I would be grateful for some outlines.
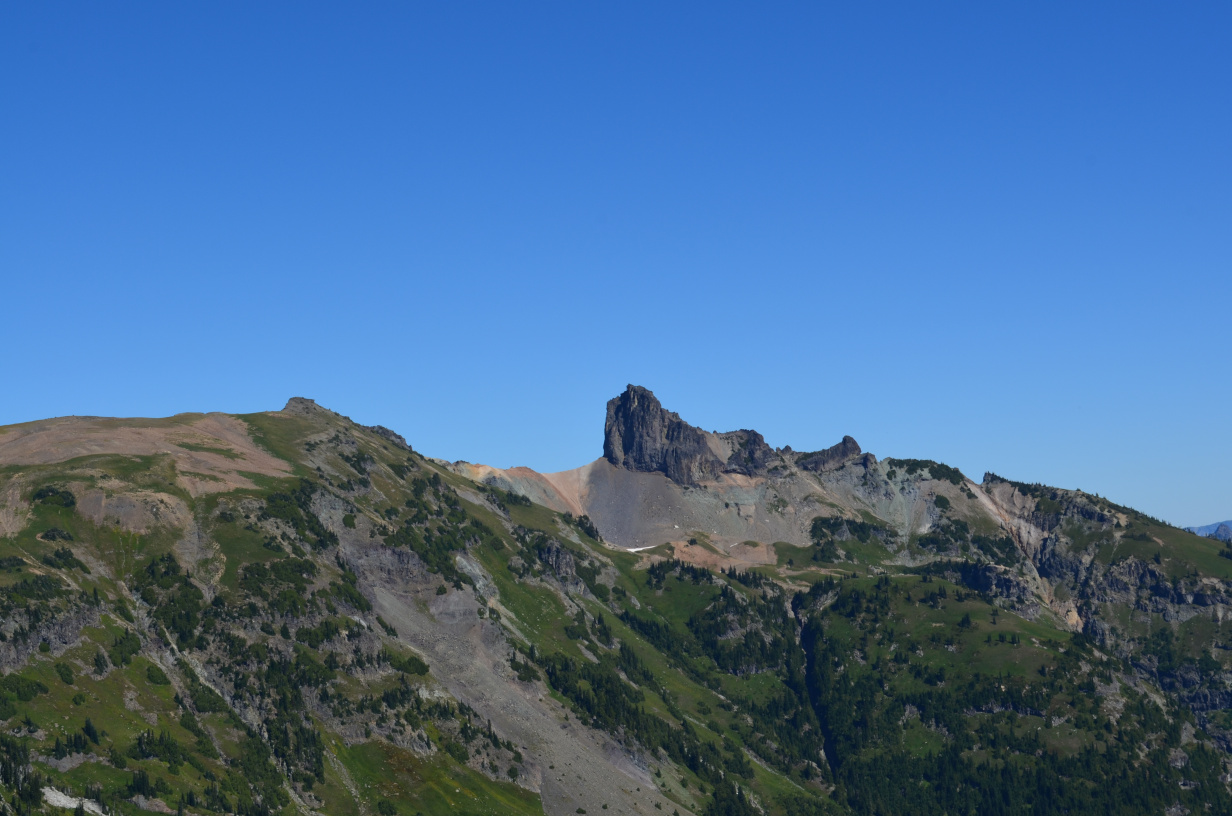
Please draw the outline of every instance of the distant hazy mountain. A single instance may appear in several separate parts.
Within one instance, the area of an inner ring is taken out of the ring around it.
[[[1189,531],[1202,536],[1213,536],[1218,539],[1224,541],[1232,541],[1232,520],[1218,522],[1204,526],[1187,528]]]

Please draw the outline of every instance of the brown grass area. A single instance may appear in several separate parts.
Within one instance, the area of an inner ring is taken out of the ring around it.
[[[774,565],[777,561],[777,556],[772,545],[758,542],[749,542],[732,545],[726,553],[700,544],[690,544],[686,541],[667,542],[672,552],[671,557],[687,563],[717,571],[726,568],[746,569],[755,566]],[[666,556],[656,554],[645,557],[645,564],[665,560]]]
[[[178,483],[193,496],[253,487],[253,483],[241,472],[248,472],[276,477],[290,475],[292,466],[257,445],[250,435],[247,424],[229,414],[184,414],[164,419],[117,419],[90,417],[67,417],[9,426],[0,435],[0,465],[47,465],[94,455],[169,455],[174,460]]]

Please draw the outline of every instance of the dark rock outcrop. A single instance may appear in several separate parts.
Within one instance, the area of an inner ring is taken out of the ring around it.
[[[724,470],[724,463],[711,447],[707,433],[684,422],[677,413],[666,411],[651,391],[639,386],[629,385],[623,394],[609,401],[605,428],[604,457],[615,466],[642,472],[661,472],[677,483],[691,485],[714,478]]]
[[[862,451],[857,442],[850,436],[844,436],[841,442],[827,449],[810,453],[802,453],[797,455],[796,465],[802,469],[816,472],[834,469],[846,461],[861,455]]]
[[[571,582],[576,576],[576,562],[574,556],[557,542],[553,541],[538,553],[540,560],[550,569],[557,579],[564,583]]]
[[[311,416],[318,413],[323,412],[327,414],[335,413],[317,404],[314,399],[299,397],[291,397],[282,410],[284,413],[301,416]]]
[[[849,436],[831,448],[814,453],[794,454],[789,447],[780,451],[771,447],[757,431],[746,429],[715,433],[704,431],[683,421],[677,413],[665,410],[652,392],[640,386],[629,385],[624,393],[608,402],[603,456],[613,465],[632,471],[662,473],[679,484],[693,486],[726,473],[761,476],[795,456],[801,468],[814,471],[833,469],[861,455],[860,446]]]
[[[778,457],[774,450],[767,444],[761,434],[752,430],[744,429],[716,435],[731,451],[723,467],[723,471],[743,474],[751,476],[763,474],[772,462],[777,461]]]
[[[1029,584],[1007,568],[993,564],[968,562],[960,565],[955,571],[946,573],[948,579],[962,583],[974,590],[991,596],[1018,614],[1029,619],[1035,619],[1039,615],[1040,607]]]
[[[364,426],[365,429],[393,443],[406,450],[412,449],[403,436],[381,425],[374,425],[372,426]]]
[[[65,613],[40,620],[32,619],[27,612],[15,612],[1,627],[6,630],[6,640],[0,643],[0,673],[9,674],[27,663],[37,652],[41,643],[48,642],[52,656],[61,655],[65,650],[80,643],[82,630],[91,626],[97,626],[101,618],[99,607],[83,606]],[[25,630],[26,635],[22,637],[13,636],[19,628]]]

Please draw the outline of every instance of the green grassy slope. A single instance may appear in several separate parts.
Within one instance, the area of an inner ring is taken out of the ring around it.
[[[0,751],[17,769],[0,773],[19,813],[37,810],[43,785],[100,802],[112,812],[135,813],[153,799],[190,812],[470,813],[541,812],[537,797],[515,785],[505,771],[517,765],[516,752],[493,737],[483,752],[501,773],[478,771],[474,744],[484,733],[465,704],[440,693],[427,666],[383,631],[353,573],[338,556],[337,537],[312,510],[325,496],[340,498],[359,515],[372,512],[371,485],[384,478],[389,495],[435,518],[458,500],[417,457],[368,435],[350,466],[340,457],[336,464],[354,483],[334,484],[304,463],[304,441],[313,435],[361,430],[337,417],[246,416],[256,440],[315,480],[250,475],[259,488],[193,497],[178,484],[173,463],[166,457],[100,456],[45,466],[5,469],[2,487],[17,487],[25,524],[16,535],[0,539],[0,600],[7,622],[0,630],[6,674],[0,685],[0,715],[8,724]],[[99,525],[82,514],[76,497],[101,489],[111,503],[155,493],[186,505],[193,529],[161,524],[137,533],[112,520]],[[372,474],[376,459],[364,450],[379,451],[394,466]],[[452,516],[436,526],[452,534],[463,520]],[[394,488],[398,472],[418,480]]]
[[[995,812],[998,800],[1021,796],[1024,812],[1089,811],[1154,812],[1178,803],[1188,806],[1232,804],[1220,779],[1226,756],[1197,726],[1193,713],[1165,699],[1136,675],[1131,663],[1100,652],[1088,638],[1007,613],[982,595],[943,577],[948,565],[874,575],[844,563],[786,570],[796,591],[756,573],[718,574],[675,560],[638,568],[636,556],[608,554],[583,535],[569,547],[577,563],[608,561],[615,591],[607,604],[579,596],[587,625],[528,627],[538,665],[580,715],[600,727],[654,741],[682,767],[680,778],[665,780],[665,794],[679,804],[722,812],[730,805],[714,798],[733,780],[766,812]],[[621,705],[609,688],[632,681],[639,687],[630,705]],[[534,597],[533,570],[528,585],[502,586],[502,598]],[[665,735],[640,719],[643,711],[671,726]],[[488,561],[493,574],[500,574],[500,557]],[[1185,768],[1173,768],[1179,750],[1185,755]]]

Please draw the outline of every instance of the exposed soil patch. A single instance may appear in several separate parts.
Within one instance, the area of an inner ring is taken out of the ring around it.
[[[117,419],[86,417],[68,417],[9,426],[0,437],[0,465],[47,465],[97,455],[169,455],[174,460],[178,482],[193,496],[255,486],[243,472],[272,476],[289,476],[292,466],[255,444],[244,421],[225,414],[186,414],[164,419]],[[12,522],[3,508],[13,505],[0,499],[0,535]]]
[[[753,542],[731,546],[726,554],[701,545],[692,545],[686,542],[670,542],[673,558],[715,571],[726,568],[744,569],[755,566],[774,565],[778,559],[773,547],[767,544]]]

